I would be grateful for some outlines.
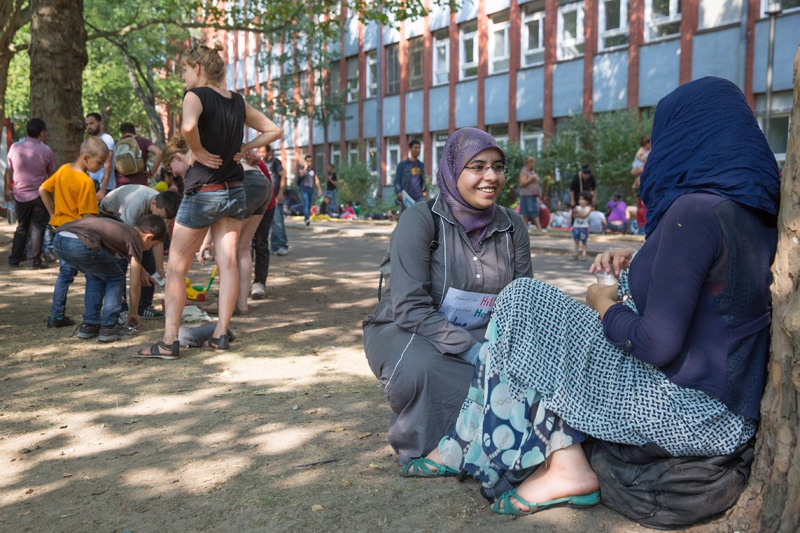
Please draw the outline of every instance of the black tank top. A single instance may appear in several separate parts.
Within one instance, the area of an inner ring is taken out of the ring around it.
[[[241,150],[244,132],[245,106],[243,97],[239,94],[231,92],[231,98],[226,98],[210,87],[198,87],[187,91],[196,94],[201,102],[203,109],[198,121],[198,131],[202,146],[210,153],[221,157],[222,165],[216,170],[196,162],[190,167],[185,176],[185,193],[191,193],[203,184],[218,183],[243,179],[244,171],[242,165],[233,161],[234,155]]]

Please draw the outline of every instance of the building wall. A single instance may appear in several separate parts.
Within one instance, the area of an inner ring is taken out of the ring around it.
[[[627,50],[619,50],[617,51],[609,52],[595,56],[593,62],[593,85],[592,92],[593,112],[602,112],[625,108],[628,100],[628,65],[629,59]]]
[[[347,154],[346,142],[358,142],[363,158],[365,142],[381,141],[379,176],[383,185],[387,184],[387,139],[395,150],[399,139],[401,159],[406,157],[408,141],[413,138],[423,140],[423,161],[431,160],[435,135],[469,126],[498,129],[507,126],[509,140],[518,140],[521,123],[540,125],[551,133],[558,119],[581,112],[585,115],[616,110],[650,108],[681,83],[709,75],[730,79],[740,86],[757,114],[763,114],[766,88],[769,22],[761,13],[763,0],[683,0],[678,33],[665,37],[652,37],[646,15],[650,0],[627,0],[627,43],[604,49],[602,0],[584,0],[583,53],[570,58],[561,56],[558,16],[564,5],[574,4],[569,0],[465,0],[454,15],[447,6],[434,6],[427,18],[401,23],[398,28],[382,27],[373,21],[363,26],[356,17],[347,19],[346,2],[342,6],[345,29],[339,41],[331,44],[331,49],[339,54],[341,89],[346,89],[347,58],[358,57],[360,98],[346,105],[346,119],[328,126],[327,143],[322,127],[306,118],[283,121],[283,155],[292,155],[296,161],[283,161],[293,167],[312,145],[329,153],[334,150]],[[253,57],[269,52],[244,41],[244,33],[226,34],[227,86],[246,93],[269,94],[269,79],[274,69],[260,69]],[[773,113],[785,113],[785,103],[792,86],[792,64],[800,39],[800,9],[791,9],[777,18],[773,76]],[[544,7],[543,39],[544,52],[539,63],[528,65],[525,60],[525,10],[532,6]],[[477,76],[463,81],[459,80],[461,24],[478,22]],[[493,16],[508,13],[509,70],[490,74]],[[433,57],[433,32],[449,34],[449,83],[434,86]],[[422,89],[409,90],[409,39],[424,39],[424,81]],[[366,52],[380,51],[382,96],[366,98]],[[400,52],[400,92],[387,95],[386,46],[397,44]],[[275,66],[274,72],[287,72],[291,65]],[[429,175],[436,166],[425,164]]]

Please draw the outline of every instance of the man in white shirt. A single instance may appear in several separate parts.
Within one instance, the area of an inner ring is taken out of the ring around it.
[[[115,153],[115,143],[112,136],[104,132],[103,119],[99,113],[91,113],[86,116],[85,123],[85,127],[88,134],[92,136],[97,136],[106,143],[109,149],[109,155],[103,168],[89,175],[95,182],[98,203],[102,201],[106,193],[112,190],[116,187],[116,173],[114,157]]]

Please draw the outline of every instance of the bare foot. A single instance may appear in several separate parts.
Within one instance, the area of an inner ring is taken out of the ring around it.
[[[438,464],[441,464],[441,458],[437,447],[432,450],[429,454],[427,454],[426,458]]]
[[[561,498],[589,494],[599,489],[598,479],[586,460],[579,443],[554,452],[548,459],[548,465],[543,464],[517,488],[516,494],[525,500],[532,503],[540,503]],[[529,511],[528,507],[516,500],[512,499],[514,506],[523,511]]]

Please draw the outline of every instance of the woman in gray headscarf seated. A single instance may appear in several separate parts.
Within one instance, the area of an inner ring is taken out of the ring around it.
[[[393,412],[387,438],[399,455],[404,475],[424,477],[447,474],[423,457],[435,448],[441,436],[451,431],[470,386],[479,350],[496,296],[513,279],[532,276],[529,234],[519,214],[495,204],[503,188],[507,168],[504,152],[489,134],[473,128],[464,128],[451,135],[446,144],[438,173],[439,196],[433,201],[419,203],[406,210],[393,233],[390,246],[391,272],[389,286],[373,314],[364,321],[364,348],[372,371],[380,381]]]

